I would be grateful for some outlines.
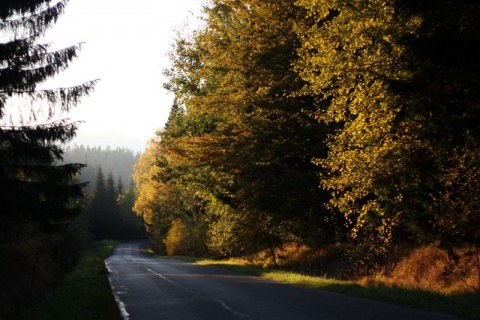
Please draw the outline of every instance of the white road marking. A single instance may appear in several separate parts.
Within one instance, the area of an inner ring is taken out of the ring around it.
[[[111,279],[111,277],[109,274],[108,278],[112,293],[116,302],[118,304],[122,319],[125,320],[129,320],[129,314],[126,309],[124,304],[121,300],[119,294],[124,292],[118,292],[116,291]],[[105,265],[107,269],[110,274],[114,274],[113,273],[108,264],[109,263],[106,259],[105,261]]]
[[[220,304],[224,309],[242,318],[247,319],[254,320],[249,315],[243,314],[236,311],[231,308],[224,302],[220,300],[206,298],[195,292],[190,289],[179,284],[153,270],[149,268],[146,268],[146,270],[154,274],[173,285],[193,294],[198,296],[205,300],[208,300],[213,301]]]

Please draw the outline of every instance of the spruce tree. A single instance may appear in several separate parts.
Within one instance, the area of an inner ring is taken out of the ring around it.
[[[105,217],[105,212],[107,209],[106,203],[107,195],[107,190],[105,178],[102,167],[98,167],[97,172],[93,193],[88,210],[88,214],[89,228],[92,235],[96,238],[100,239],[105,238],[105,229],[108,222]]]
[[[116,185],[117,185],[112,172],[110,172],[106,180],[106,186],[107,194],[106,203],[107,207],[105,213],[107,220],[106,229],[106,233],[108,237],[113,238],[117,238],[121,237],[122,222],[121,220],[119,207],[117,201],[118,194]]]
[[[10,241],[21,234],[27,223],[32,223],[43,230],[50,231],[59,228],[65,219],[74,215],[77,211],[70,205],[70,200],[81,195],[81,185],[69,183],[83,165],[77,164],[56,165],[57,161],[62,159],[62,144],[72,139],[75,135],[79,123],[72,123],[65,120],[52,120],[76,105],[80,98],[93,90],[94,81],[67,88],[39,89],[39,85],[66,69],[79,52],[80,43],[54,52],[49,44],[42,44],[38,42],[48,28],[52,26],[63,12],[68,1],[30,0],[14,1],[9,0],[0,2],[0,199],[1,206],[0,223],[1,242]],[[29,122],[14,119],[17,113],[30,116]],[[42,114],[46,114],[44,121],[39,118]]]
[[[64,88],[45,89],[45,82],[65,70],[79,53],[80,44],[54,51],[50,44],[39,43],[41,38],[63,12],[68,0],[1,0],[0,5],[0,255],[7,258],[0,260],[0,281],[2,289],[0,296],[0,319],[18,319],[20,310],[44,294],[44,290],[58,280],[79,258],[85,239],[82,219],[73,219],[81,210],[82,185],[71,182],[83,165],[77,164],[59,164],[63,154],[62,145],[74,137],[79,124],[59,119],[79,102],[80,98],[93,90],[95,81]]]
[[[119,195],[118,190],[118,185],[115,180],[111,171],[108,176],[105,178],[102,167],[98,167],[95,185],[88,210],[90,232],[96,239],[115,238],[121,238],[125,236],[122,234],[123,224],[119,205],[117,199]]]

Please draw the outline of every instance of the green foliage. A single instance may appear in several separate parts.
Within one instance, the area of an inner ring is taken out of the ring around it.
[[[214,0],[204,10],[204,24],[192,34],[177,37],[171,57],[173,67],[165,72],[170,80],[165,86],[175,94],[175,102],[164,130],[160,132],[136,167],[136,178],[139,196],[134,210],[145,219],[151,237],[158,248],[167,249],[164,242],[177,218],[184,224],[194,221],[206,225],[205,245],[209,254],[223,257],[239,255],[270,249],[275,260],[275,247],[292,241],[316,248],[336,242],[347,243],[353,261],[360,257],[365,266],[385,256],[395,242],[435,244],[451,250],[455,246],[477,246],[480,241],[478,183],[480,134],[478,48],[480,26],[475,16],[480,7],[477,1],[428,0],[419,2],[406,1],[248,0],[244,1]]]
[[[187,221],[185,222],[180,219],[175,219],[172,223],[170,228],[166,236],[165,241],[166,253],[171,256],[173,255],[194,256],[202,256],[205,252],[205,237],[203,228],[197,225],[192,221]]]
[[[76,127],[75,125],[61,125],[57,123],[32,127],[12,127],[6,130],[0,127],[0,200],[2,204],[2,213],[0,217],[1,243],[15,241],[15,237],[20,233],[23,225],[31,221],[37,223],[43,232],[53,231],[62,225],[58,223],[73,217],[79,213],[78,207],[71,205],[76,198],[82,197],[82,185],[73,183],[73,178],[83,166],[79,164],[56,165],[55,162],[61,157],[62,151],[59,146],[55,145],[55,141],[71,138]]]
[[[335,235],[327,217],[333,216],[323,207],[329,195],[318,188],[320,169],[311,163],[311,158],[325,155],[325,146],[322,141],[328,132],[309,115],[313,106],[310,97],[292,95],[306,84],[297,75],[292,67],[300,41],[294,30],[294,26],[303,13],[292,1],[214,1],[206,10],[206,26],[191,36],[179,37],[171,56],[174,67],[166,72],[170,79],[166,87],[175,93],[176,101],[164,130],[159,132],[157,161],[151,161],[158,171],[153,178],[167,192],[176,194],[177,208],[173,211],[159,200],[156,214],[166,217],[174,216],[183,211],[190,215],[200,212],[199,217],[208,224],[207,246],[211,254],[224,256],[249,252],[294,239],[316,244],[334,241]],[[185,203],[185,191],[195,195],[193,202],[200,207],[200,211]],[[307,216],[308,226],[318,231],[313,235],[304,225]]]
[[[303,38],[296,69],[301,77],[309,83],[304,92],[316,95],[323,103],[318,106],[316,116],[320,123],[337,124],[337,130],[327,139],[329,151],[325,159],[319,158],[315,162],[329,172],[321,184],[332,192],[331,206],[343,213],[353,236],[384,250],[396,235],[405,237],[405,232],[417,241],[430,242],[440,241],[444,246],[453,237],[454,231],[441,222],[442,216],[453,210],[459,212],[460,207],[438,208],[441,199],[451,189],[445,183],[442,172],[446,166],[455,171],[448,155],[457,148],[461,147],[466,136],[477,141],[477,128],[473,129],[472,124],[478,122],[478,96],[470,93],[478,89],[478,74],[473,74],[478,67],[473,58],[476,53],[470,50],[478,36],[478,24],[470,13],[479,5],[473,2],[429,1],[422,3],[375,1],[367,3],[360,1],[297,1],[308,11],[307,18],[297,31]]]
[[[210,254],[217,257],[227,257],[236,256],[252,252],[258,247],[258,239],[254,238],[256,234],[254,222],[247,219],[251,218],[247,215],[241,215],[229,207],[218,203],[210,203],[208,207],[211,217],[209,222],[208,235],[208,242],[207,244]]]
[[[145,228],[143,219],[135,214],[133,211],[133,207],[136,200],[135,187],[132,185],[122,193],[118,195],[117,201],[120,212],[120,218],[122,222],[122,233],[121,238],[140,239],[145,238]]]

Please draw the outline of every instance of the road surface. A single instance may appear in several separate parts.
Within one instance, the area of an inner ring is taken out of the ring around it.
[[[297,320],[316,319],[363,319],[374,320],[417,319],[428,320],[455,319],[454,317],[362,299],[325,291],[281,283],[241,274],[210,266],[201,266],[176,260],[147,258],[141,254],[139,247],[141,242],[120,244],[105,262],[110,271],[110,283],[125,320],[144,320],[219,319],[223,320],[236,319],[293,319]]]

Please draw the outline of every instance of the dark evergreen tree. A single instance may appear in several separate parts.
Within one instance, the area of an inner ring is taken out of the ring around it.
[[[107,198],[105,200],[106,210],[104,213],[106,216],[107,222],[105,226],[106,236],[113,238],[117,238],[117,239],[122,237],[121,233],[123,228],[120,213],[120,209],[118,205],[117,200],[119,193],[117,188],[117,184],[114,178],[113,173],[110,172],[107,178],[106,183]]]
[[[66,69],[79,52],[80,43],[54,52],[49,44],[38,43],[39,39],[63,12],[68,0],[57,1],[43,0],[1,0],[0,6],[0,255],[9,258],[0,260],[2,291],[0,295],[0,318],[15,318],[16,308],[20,308],[25,297],[31,299],[40,293],[38,288],[44,288],[55,280],[69,267],[78,255],[80,241],[71,237],[82,235],[80,223],[72,218],[80,212],[78,199],[82,194],[82,184],[73,184],[73,178],[81,168],[80,164],[58,164],[64,154],[61,145],[74,138],[78,123],[70,123],[66,120],[56,120],[78,103],[80,98],[93,90],[94,81],[71,87],[39,90],[39,85]],[[9,259],[17,261],[14,268],[8,267]],[[34,271],[44,269],[41,276]]]
[[[88,208],[88,215],[89,227],[90,231],[95,238],[105,238],[106,234],[105,230],[108,222],[105,216],[105,213],[107,209],[106,203],[107,201],[107,190],[105,178],[103,171],[101,167],[98,167],[97,173],[93,192],[90,204]]]
[[[121,236],[122,238],[137,239],[141,239],[146,237],[146,232],[144,224],[144,220],[133,212],[133,208],[136,200],[135,188],[133,182],[118,198],[118,204],[120,212],[123,227]]]
[[[111,173],[105,178],[102,167],[98,168],[94,189],[91,195],[91,201],[88,207],[89,225],[90,231],[94,238],[99,239],[111,238],[118,239],[124,239],[129,237],[126,219],[123,217],[127,215],[125,208],[122,208],[119,202],[122,194],[118,191],[123,188],[123,184],[120,179],[117,183]],[[127,202],[131,202],[135,200],[123,200],[123,207]]]
[[[37,90],[37,85],[63,71],[78,54],[80,44],[56,51],[49,50],[49,45],[35,43],[38,38],[52,25],[64,9],[67,1],[61,1],[50,7],[50,1],[30,0],[32,1],[3,1],[0,5],[0,33],[5,41],[0,44],[0,117],[2,121],[0,125],[0,201],[2,205],[0,220],[2,241],[11,241],[13,235],[21,235],[21,231],[27,221],[39,222],[43,229],[60,226],[58,222],[74,213],[68,206],[68,202],[72,197],[81,195],[81,185],[69,185],[68,181],[79,171],[81,165],[75,164],[55,165],[56,161],[61,160],[63,152],[59,144],[67,142],[74,137],[78,124],[65,121],[50,121],[59,110],[67,111],[79,101],[80,97],[87,94],[92,90],[94,83],[92,82],[73,87],[48,90]],[[40,112],[44,112],[46,107],[48,115],[45,124],[36,124],[32,121],[27,126],[21,121],[14,122],[12,113],[27,112],[34,121]],[[7,106],[15,110],[7,112]],[[25,100],[32,103],[20,103]],[[24,110],[17,110],[24,105]],[[12,103],[6,103],[11,99]]]
[[[117,180],[117,185],[116,189],[117,191],[117,195],[119,195],[123,193],[124,185],[123,186],[123,181],[121,176],[119,176]]]

